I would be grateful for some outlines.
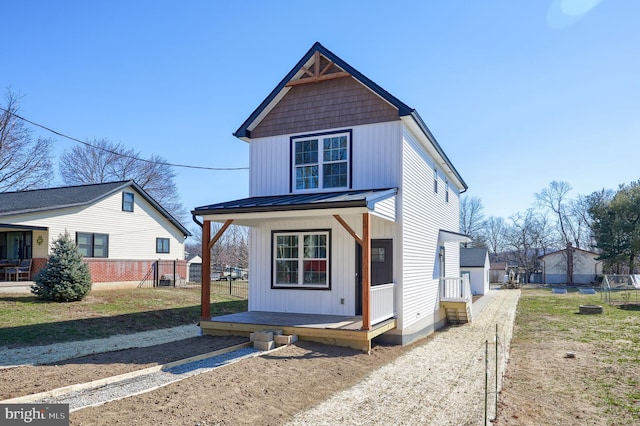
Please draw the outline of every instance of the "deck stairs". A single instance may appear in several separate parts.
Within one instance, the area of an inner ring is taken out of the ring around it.
[[[468,275],[460,277],[444,277],[440,279],[440,307],[444,309],[447,322],[451,324],[463,324],[472,322],[472,297]]]
[[[447,302],[449,303],[443,303],[447,320],[448,323],[458,325],[467,323],[471,322],[471,307],[466,303]]]

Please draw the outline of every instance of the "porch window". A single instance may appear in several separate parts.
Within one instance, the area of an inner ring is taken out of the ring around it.
[[[329,257],[330,231],[324,231],[273,233],[274,262],[272,288],[326,289],[330,288],[329,277]]]
[[[76,243],[79,250],[84,257],[108,258],[108,234],[86,233],[77,232],[76,235]]]
[[[318,135],[295,138],[292,138],[293,162],[293,187],[297,191],[317,189],[347,188],[350,184],[349,162],[350,140],[350,132]]]

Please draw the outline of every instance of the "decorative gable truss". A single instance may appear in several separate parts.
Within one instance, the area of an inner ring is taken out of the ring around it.
[[[290,81],[285,85],[288,87],[304,84],[313,83],[339,78],[348,77],[352,75],[347,72],[342,70],[333,62],[321,55],[319,51],[316,51],[313,56],[313,63],[309,66],[302,66],[300,70],[302,74],[299,79]]]

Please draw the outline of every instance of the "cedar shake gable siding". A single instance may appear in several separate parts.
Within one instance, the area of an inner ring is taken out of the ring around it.
[[[327,129],[399,120],[398,110],[352,77],[346,77],[338,79],[300,85],[291,87],[289,91],[280,101],[266,116],[251,133],[251,138],[256,138],[287,134],[292,134]]]

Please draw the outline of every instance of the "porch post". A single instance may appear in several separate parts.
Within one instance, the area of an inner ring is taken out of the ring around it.
[[[208,220],[204,220],[203,227],[203,231],[202,252],[203,256],[201,298],[201,319],[210,319],[210,292],[211,278],[210,274],[211,264],[211,250],[214,245],[221,237],[234,220],[230,219],[226,221],[213,238],[210,237],[211,222]]]
[[[202,237],[202,257],[201,280],[201,319],[208,320],[211,318],[210,309],[210,296],[211,274],[210,275],[211,266],[210,262],[211,258],[211,251],[209,246],[211,222],[208,220],[203,220]]]
[[[371,326],[370,311],[370,264],[371,260],[370,251],[371,244],[370,229],[370,213],[363,213],[362,250],[362,330],[370,330]]]

